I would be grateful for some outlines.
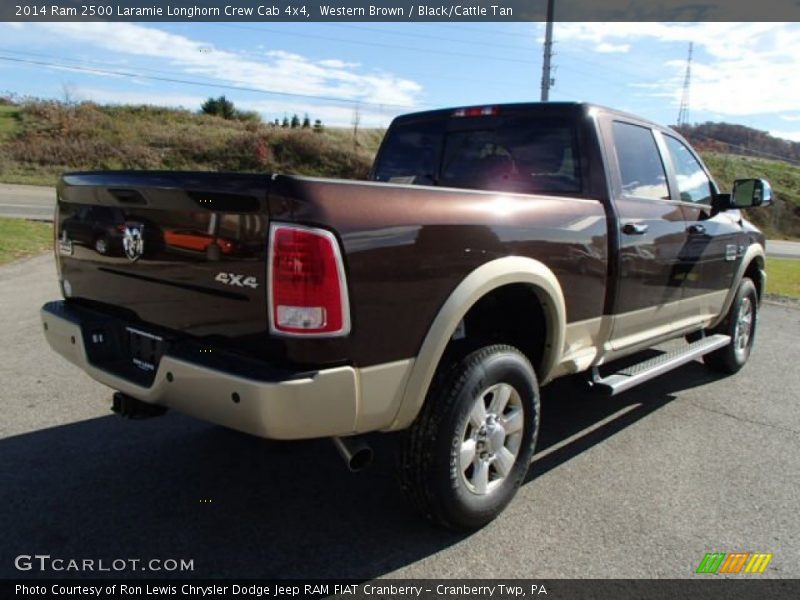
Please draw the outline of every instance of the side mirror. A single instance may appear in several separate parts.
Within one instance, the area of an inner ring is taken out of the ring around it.
[[[761,179],[742,179],[734,181],[731,197],[731,208],[746,208],[764,206],[771,204],[773,199],[772,188],[768,181]]]

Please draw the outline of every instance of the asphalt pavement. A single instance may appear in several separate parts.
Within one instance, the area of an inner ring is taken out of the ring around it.
[[[69,559],[193,559],[193,577],[470,577],[651,577],[692,578],[705,552],[769,552],[775,555],[763,577],[800,577],[800,520],[797,515],[800,474],[800,343],[800,309],[770,305],[763,306],[755,350],[748,365],[736,377],[718,377],[696,362],[610,400],[590,395],[579,378],[558,381],[544,390],[542,426],[536,459],[517,498],[497,521],[469,536],[433,528],[420,519],[396,489],[391,471],[392,437],[375,434],[376,465],[357,475],[349,474],[328,440],[274,444],[173,413],[145,421],[126,421],[109,413],[110,392],[49,350],[41,334],[37,308],[58,295],[53,258],[42,256],[0,268],[0,533],[0,577],[20,576],[13,559],[20,554],[43,554]],[[127,570],[121,575],[155,575]]]
[[[50,187],[24,185],[6,184],[0,183],[0,217],[9,217],[51,221],[53,217],[56,196],[55,189]]]

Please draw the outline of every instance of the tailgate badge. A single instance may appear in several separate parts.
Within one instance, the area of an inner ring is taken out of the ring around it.
[[[143,230],[143,226],[139,224],[126,224],[124,228],[123,237],[123,246],[125,254],[130,261],[134,262],[142,256],[144,249]]]

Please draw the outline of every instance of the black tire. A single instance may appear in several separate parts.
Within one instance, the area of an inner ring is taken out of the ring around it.
[[[748,360],[752,347],[756,331],[758,308],[758,296],[756,288],[752,280],[746,277],[742,279],[726,318],[710,333],[720,333],[731,336],[731,343],[722,348],[704,356],[703,360],[707,367],[715,371],[728,374],[733,374],[739,371]],[[748,324],[741,318],[749,312],[751,317]],[[746,339],[737,336],[741,334],[745,335]],[[750,331],[741,329],[746,326]]]
[[[401,486],[423,515],[435,523],[457,530],[473,530],[481,527],[499,515],[515,495],[528,470],[536,443],[539,421],[539,391],[534,369],[523,354],[511,346],[493,345],[476,350],[443,370],[434,381],[420,415],[403,436],[400,455],[399,476]],[[474,426],[479,397],[484,407],[488,425],[481,427]],[[474,459],[463,459],[462,454],[467,443],[475,445]],[[492,419],[495,395],[501,408],[496,419]],[[470,465],[462,471],[462,460]],[[500,398],[510,393],[505,404]]]
[[[95,240],[93,245],[95,250],[98,254],[104,255],[108,255],[110,252],[110,243],[108,238],[103,235],[99,235]]]

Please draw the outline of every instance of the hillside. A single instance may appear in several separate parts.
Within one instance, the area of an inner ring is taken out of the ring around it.
[[[134,169],[268,171],[348,178],[364,178],[383,134],[380,130],[360,130],[356,144],[350,129],[325,128],[321,133],[306,129],[286,129],[252,121],[229,120],[182,110],[145,106],[101,106],[89,103],[68,106],[58,102],[30,101],[18,105],[0,102],[0,182],[52,185],[65,170]],[[772,209],[750,211],[750,216],[772,238],[800,238],[800,168],[784,162],[724,153],[700,143],[701,153],[722,189],[729,190],[734,179],[744,177],[765,177],[772,182],[778,200]],[[739,131],[738,126],[730,126],[729,131]]]
[[[678,131],[691,142],[694,147],[702,151],[710,151],[740,155],[782,159],[800,167],[800,143],[772,136],[768,132],[741,125],[722,122],[706,122],[701,124],[688,125],[677,127]]]
[[[311,129],[286,129],[253,121],[227,120],[219,117],[180,110],[147,106],[101,106],[90,103],[67,105],[56,102],[34,101],[18,105],[0,105],[0,182],[52,185],[64,170],[115,169],[141,169],[245,171],[276,171],[335,177],[365,177],[383,132],[371,130],[361,131],[356,145],[350,130],[329,129],[317,133]]]

